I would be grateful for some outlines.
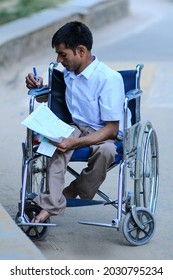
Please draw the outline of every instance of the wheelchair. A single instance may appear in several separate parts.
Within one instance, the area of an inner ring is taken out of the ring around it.
[[[67,207],[72,207],[105,204],[115,208],[115,215],[108,224],[95,222],[80,222],[81,224],[106,227],[115,229],[118,231],[122,230],[125,238],[131,245],[143,245],[149,242],[154,235],[155,225],[155,214],[158,196],[159,180],[159,160],[157,135],[150,121],[141,122],[140,106],[142,91],[140,87],[140,80],[143,64],[138,64],[134,70],[127,70],[119,71],[124,81],[125,91],[124,114],[124,128],[123,137],[119,134],[119,139],[116,143],[117,153],[115,161],[108,170],[108,172],[118,165],[119,167],[117,187],[112,198],[99,189],[97,193],[101,200],[96,199],[90,200],[86,199],[67,199]],[[50,223],[50,218],[43,223],[33,223],[32,219],[40,212],[41,208],[37,205],[33,203],[33,198],[40,192],[48,192],[47,177],[47,167],[49,158],[38,153],[39,137],[35,132],[27,128],[26,140],[22,145],[23,154],[22,165],[22,185],[20,193],[19,209],[16,218],[16,222],[31,240],[35,241],[44,239],[47,236],[49,227],[58,225]],[[49,66],[48,73],[48,85],[41,88],[33,89],[28,92],[30,97],[29,108],[29,115],[34,111],[36,99],[41,99],[48,98],[48,106],[58,117],[67,123],[71,123],[71,117],[66,105],[64,96],[65,90],[65,85],[63,75],[57,68],[57,64],[52,62]],[[75,149],[70,162],[87,162],[90,154],[90,147]],[[132,126],[127,129],[127,113],[128,107],[131,111],[132,117]],[[68,165],[67,171],[75,177],[80,176],[77,171]]]

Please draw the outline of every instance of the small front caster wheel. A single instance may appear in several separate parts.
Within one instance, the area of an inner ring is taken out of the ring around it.
[[[48,226],[37,226],[23,225],[25,226],[20,226],[23,232],[33,241],[37,241],[42,240],[47,236],[48,232]],[[25,216],[26,216],[28,221],[31,222],[33,218],[39,214],[41,210],[41,208],[37,205],[31,204],[29,204],[25,206]],[[49,218],[43,223],[50,223],[50,219]],[[17,213],[16,218],[16,222],[20,214],[20,213]]]
[[[136,209],[136,213],[139,220],[142,225],[142,228],[141,228],[136,224],[134,220],[131,212],[128,212],[124,219],[123,226],[123,233],[127,241],[132,245],[137,245],[135,246],[143,245],[149,242],[153,236],[154,234],[154,232],[155,224],[153,215],[145,208],[141,207],[137,207]]]

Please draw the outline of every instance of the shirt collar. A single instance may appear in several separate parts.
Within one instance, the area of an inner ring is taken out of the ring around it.
[[[90,79],[89,78],[99,63],[99,62],[96,56],[93,56],[93,62],[86,67],[80,74],[81,75],[83,75],[86,79]]]
[[[89,79],[89,78],[99,63],[99,61],[96,56],[93,56],[93,62],[86,67],[78,76],[82,75],[83,76],[87,79]],[[65,68],[64,70],[64,76],[70,76],[70,78],[75,79],[76,76],[74,72],[72,71],[67,71]]]

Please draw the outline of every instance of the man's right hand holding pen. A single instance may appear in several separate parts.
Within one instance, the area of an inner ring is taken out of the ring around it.
[[[43,85],[43,78],[38,76],[37,73],[36,69],[37,68],[33,67],[33,73],[29,73],[28,76],[25,77],[26,81],[26,87],[30,89],[40,87],[44,86]]]

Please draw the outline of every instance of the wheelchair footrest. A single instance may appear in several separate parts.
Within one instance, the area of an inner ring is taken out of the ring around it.
[[[21,227],[25,226],[30,227],[38,227],[36,226],[41,227],[48,227],[48,226],[52,227],[56,227],[57,225],[58,224],[48,223],[40,223],[26,222],[25,222],[18,223],[18,226]]]
[[[88,206],[97,205],[102,204],[106,204],[104,203],[106,202],[97,200],[83,199],[74,198],[70,198],[68,199],[67,200],[67,207],[73,207]]]
[[[79,221],[80,224],[94,226],[105,227],[114,228],[118,228],[113,224],[99,223],[93,222],[89,222]]]

